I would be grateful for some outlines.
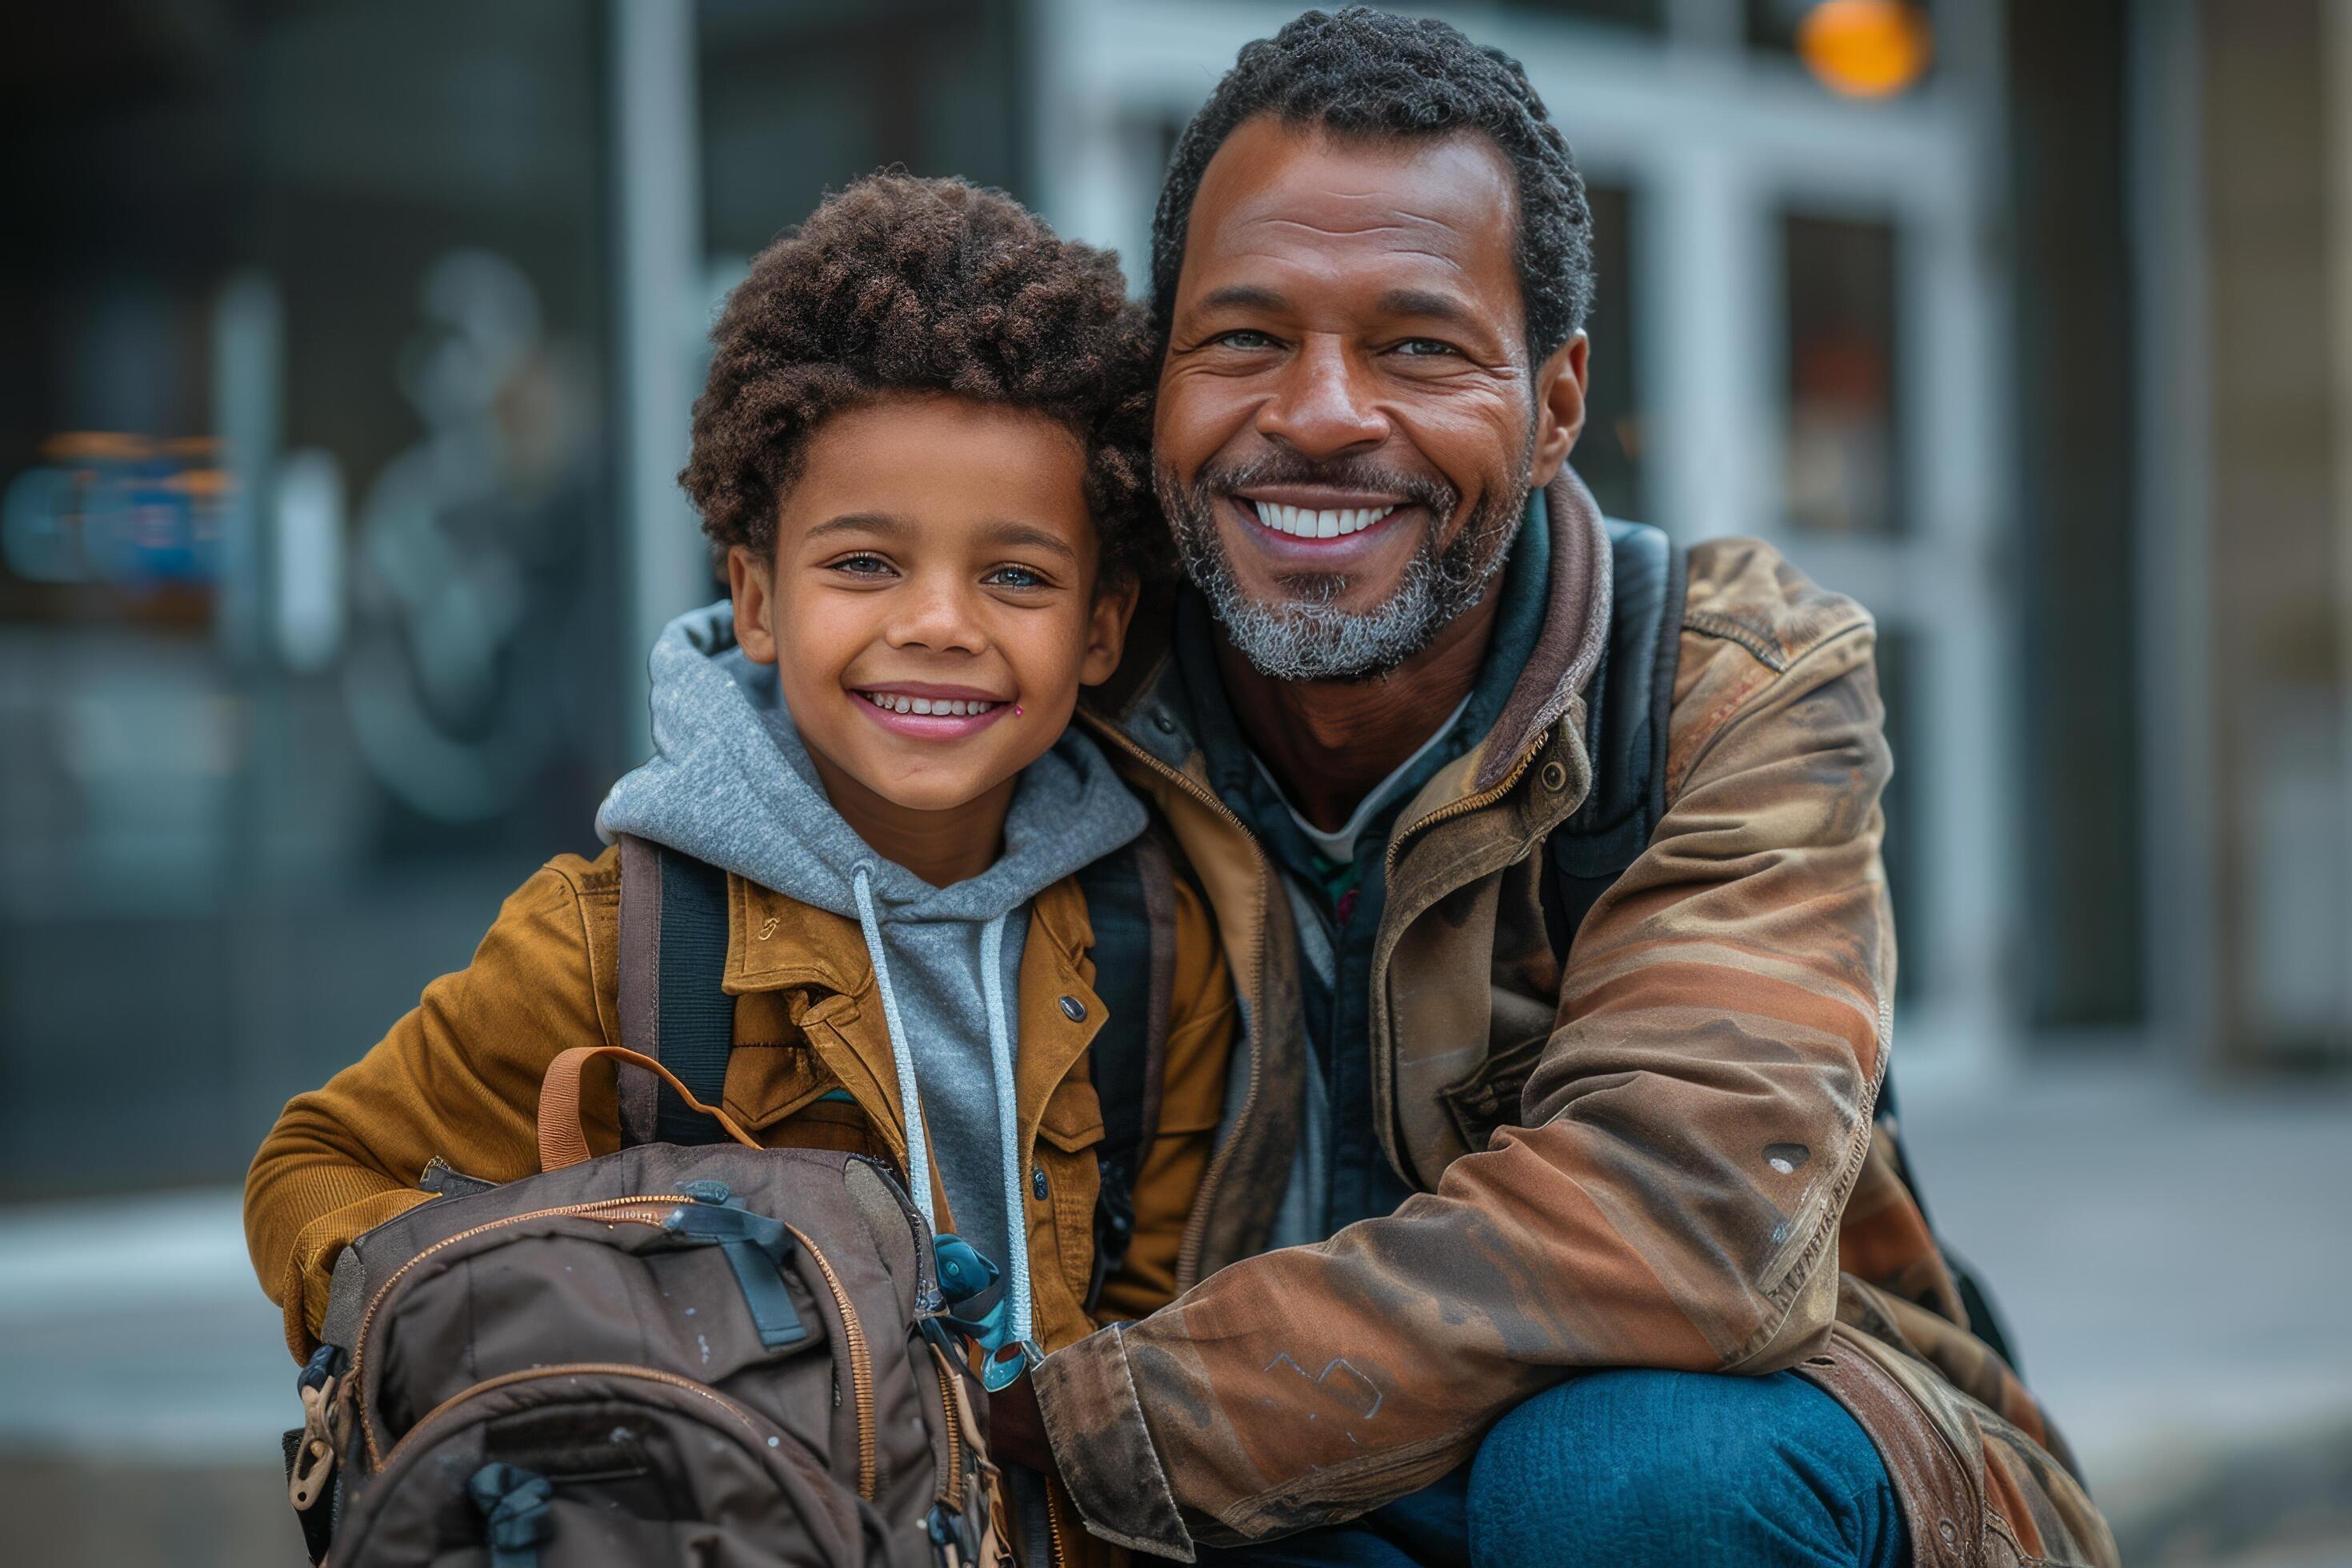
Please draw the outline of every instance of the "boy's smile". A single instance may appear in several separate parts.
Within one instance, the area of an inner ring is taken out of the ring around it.
[[[1011,700],[969,688],[912,682],[857,689],[856,694],[864,699],[872,710],[871,718],[897,733],[929,739],[957,739],[975,733],[1010,710]]]
[[[1115,668],[1134,588],[1098,585],[1099,550],[1086,495],[1086,453],[1066,426],[1037,412],[943,395],[892,394],[827,416],[805,439],[800,469],[781,502],[772,560],[738,545],[728,557],[740,646],[753,661],[776,664],[784,700],[832,804],[871,847],[937,884],[977,874],[999,854],[1003,819],[1021,771],[1046,751],[1068,725],[1080,686],[1106,679]]]

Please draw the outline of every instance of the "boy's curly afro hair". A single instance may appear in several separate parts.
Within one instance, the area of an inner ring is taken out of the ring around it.
[[[761,252],[713,329],[713,358],[705,391],[694,405],[691,459],[679,477],[714,544],[772,551],[780,501],[795,478],[809,434],[829,415],[893,392],[945,393],[1038,411],[1068,426],[1087,452],[1087,499],[1097,523],[1106,576],[1153,577],[1168,570],[1169,544],[1151,496],[1149,452],[1158,348],[1143,310],[1129,303],[1114,254],[1060,237],[1009,195],[962,182],[879,173],[826,198],[800,227]]]

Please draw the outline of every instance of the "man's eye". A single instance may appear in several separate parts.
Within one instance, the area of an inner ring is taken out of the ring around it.
[[[1266,333],[1254,330],[1242,329],[1218,334],[1211,340],[1213,344],[1243,350],[1257,350],[1274,346],[1274,340]]]
[[[1458,356],[1459,352],[1452,345],[1438,340],[1423,338],[1407,339],[1398,344],[1396,352],[1409,357]]]
[[[1049,582],[1043,574],[1028,567],[1016,564],[1007,564],[994,569],[982,581],[989,585],[1016,589],[1033,589],[1049,586]]]

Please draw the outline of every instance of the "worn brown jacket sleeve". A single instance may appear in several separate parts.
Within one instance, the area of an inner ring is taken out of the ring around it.
[[[1586,920],[1568,965],[1555,1032],[1524,1095],[1524,1123],[1448,1166],[1435,1189],[1317,1246],[1266,1253],[1226,1268],[1149,1320],[1100,1331],[1045,1362],[1035,1375],[1056,1459],[1094,1532],[1139,1549],[1189,1560],[1192,1540],[1218,1543],[1342,1521],[1425,1484],[1467,1458],[1489,1424],[1571,1371],[1615,1364],[1761,1373],[1794,1363],[1826,1336],[1835,1308],[1837,1215],[1867,1146],[1893,983],[1893,941],[1881,866],[1879,795],[1890,766],[1871,668],[1868,621],[1859,618],[1801,652],[1722,646],[1681,661],[1666,813],[1647,850]]]
[[[432,982],[419,1002],[366,1056],[325,1084],[289,1101],[252,1162],[246,1184],[245,1216],[250,1258],[265,1289],[283,1309],[288,1344],[299,1360],[309,1352],[324,1313],[331,1269],[345,1243],[427,1197],[416,1185],[427,1163],[437,1154],[467,1174],[502,1183],[537,1171],[536,1109],[545,1066],[562,1048],[604,1040],[581,899],[572,878],[554,866],[541,871],[509,897],[467,968]],[[592,1147],[610,1148],[618,1136],[608,1089],[600,1102],[592,1093],[587,1117]]]
[[[1120,1270],[1105,1281],[1097,1316],[1102,1322],[1144,1316],[1173,1299],[1181,1243],[1209,1162],[1223,1105],[1235,1026],[1236,1006],[1229,969],[1205,902],[1188,882],[1177,883],[1176,965],[1159,1125],[1135,1184],[1135,1227]]]

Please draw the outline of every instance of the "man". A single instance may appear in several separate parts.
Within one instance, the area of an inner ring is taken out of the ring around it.
[[[1582,910],[1567,858],[1554,856],[1638,715],[1595,710],[1612,641],[1613,535],[1565,464],[1584,418],[1590,217],[1570,152],[1517,66],[1442,25],[1349,8],[1250,45],[1180,141],[1156,221],[1152,296],[1166,339],[1154,461],[1192,583],[1155,657],[1129,658],[1099,726],[1179,837],[1216,910],[1247,1017],[1250,1052],[1181,1256],[1179,1300],[1047,1358],[1034,1374],[1051,1457],[1096,1535],[1168,1557],[1289,1535],[1236,1556],[1292,1563],[2113,1563],[2115,1547],[2030,1397],[1979,1339],[1874,1111],[1885,1064],[1895,969],[1877,801],[1888,772],[1866,616],[1748,541],[1694,549],[1660,642],[1663,815],[1639,826],[1638,857]],[[1000,1413],[1016,1451],[1023,1413]]]

